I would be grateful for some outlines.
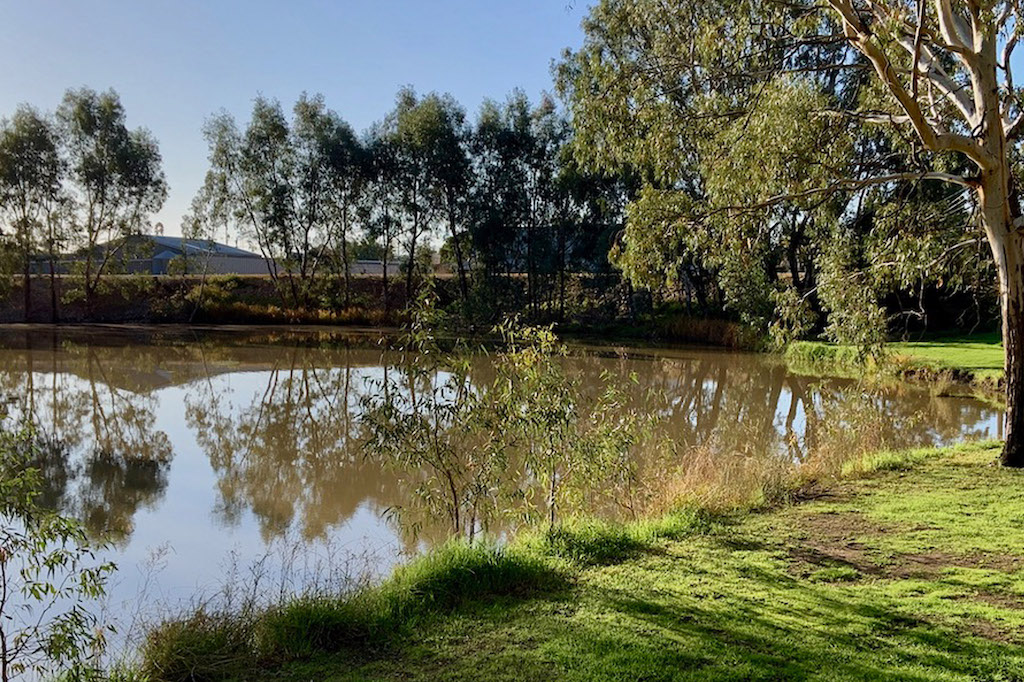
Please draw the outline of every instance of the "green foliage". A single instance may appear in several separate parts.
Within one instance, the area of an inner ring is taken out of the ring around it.
[[[415,533],[420,529],[414,512],[448,519],[451,533],[471,538],[499,518],[535,518],[544,514],[554,526],[561,508],[581,508],[587,495],[600,488],[612,501],[634,510],[638,491],[635,451],[644,446],[656,447],[651,430],[656,418],[639,406],[626,404],[626,395],[608,375],[597,398],[584,397],[577,378],[567,374],[563,361],[567,351],[549,328],[524,327],[512,319],[497,328],[505,347],[493,356],[494,380],[475,388],[470,380],[470,355],[464,348],[444,352],[435,336],[440,314],[428,293],[419,303],[402,346],[405,357],[400,368],[389,368],[372,394],[364,398],[362,419],[367,451],[408,477],[422,509],[395,510],[405,515],[403,526]]]
[[[579,52],[567,52],[557,70],[558,88],[568,101],[574,133],[572,148],[580,164],[589,170],[639,175],[643,184],[628,206],[623,237],[613,249],[613,259],[635,284],[655,289],[696,291],[702,299],[719,298],[726,311],[781,344],[825,329],[830,338],[876,350],[892,322],[880,302],[886,294],[936,288],[944,291],[985,290],[993,274],[973,227],[961,186],[914,182],[916,172],[965,173],[965,160],[951,154],[922,152],[909,126],[865,124],[877,112],[905,114],[872,71],[855,45],[834,38],[838,33],[836,3],[686,2],[604,0],[595,5],[584,23],[585,41]],[[876,34],[892,59],[905,59],[892,26]],[[866,10],[900,17],[906,6]]]
[[[162,161],[156,139],[145,129],[128,130],[125,111],[116,92],[112,90],[100,93],[87,88],[68,91],[56,113],[66,148],[69,166],[67,180],[71,193],[72,211],[71,218],[75,231],[75,241],[81,245],[81,266],[85,297],[91,304],[106,272],[116,269],[128,236],[139,232],[147,223],[149,216],[160,209],[167,197],[168,187],[161,167]]]
[[[52,120],[24,104],[18,108],[11,120],[0,123],[0,244],[10,248],[8,255],[19,262],[23,274],[32,271],[32,258],[43,248],[52,260],[63,243],[66,228],[60,225],[67,198],[62,188],[65,171],[58,132]],[[9,262],[6,267],[0,262],[0,276],[9,275],[14,269]],[[31,281],[24,281],[22,286],[31,287]],[[26,308],[24,317],[29,318],[30,310]],[[26,300],[30,302],[30,293],[26,290]]]
[[[352,222],[363,179],[364,153],[350,126],[326,106],[322,96],[301,95],[293,108],[290,121],[278,101],[257,97],[248,123],[242,132],[232,117],[223,113],[208,120],[203,131],[209,147],[210,170],[184,221],[183,231],[191,237],[211,239],[224,231],[232,231],[256,243],[263,256],[277,265],[269,271],[283,302],[292,307],[313,306],[319,275],[348,262]]]
[[[413,479],[415,495],[428,515],[440,515],[448,519],[452,534],[471,538],[497,514],[503,501],[493,493],[508,477],[507,443],[501,435],[502,426],[486,401],[486,396],[474,389],[470,381],[467,356],[443,352],[434,335],[441,313],[435,306],[433,297],[428,291],[420,299],[403,342],[403,361],[401,367],[389,368],[373,392],[364,398],[362,422],[367,434],[365,449]],[[405,510],[405,525],[414,533],[420,526],[409,510]]]
[[[200,283],[192,287],[185,295],[185,301],[196,309],[214,308],[227,305],[235,300],[235,293],[239,286],[238,278],[233,276],[216,276],[207,278]]]
[[[4,419],[0,424],[0,573],[0,680],[6,682],[23,674],[45,675],[75,669],[83,679],[94,673],[105,646],[105,629],[87,606],[104,595],[106,583],[116,566],[97,560],[95,546],[90,542],[82,525],[73,519],[62,517],[38,506],[41,482],[33,464],[37,458],[31,429],[10,428]]]

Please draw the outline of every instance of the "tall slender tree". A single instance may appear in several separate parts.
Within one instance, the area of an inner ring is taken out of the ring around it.
[[[387,120],[395,154],[402,228],[405,235],[406,271],[406,295],[411,301],[417,262],[417,248],[431,229],[436,207],[431,191],[431,168],[434,152],[431,126],[432,108],[429,100],[423,100],[410,88],[403,88],[398,94],[395,109]]]
[[[378,241],[381,247],[381,270],[382,296],[386,315],[391,312],[391,300],[389,286],[389,268],[399,233],[401,209],[400,204],[400,168],[399,155],[394,138],[385,124],[377,124],[370,130],[365,146],[365,190],[362,194],[359,209],[360,218],[369,237]]]
[[[50,256],[51,314],[55,321],[57,313],[55,280],[53,259],[58,245],[58,223],[61,200],[64,166],[60,154],[60,141],[52,121],[31,107],[21,105],[10,120],[0,121],[0,218],[13,235],[22,262],[24,305],[24,315],[26,322],[31,318],[32,298],[31,288],[34,252],[40,247],[45,247]]]
[[[126,237],[140,232],[148,223],[150,216],[161,208],[167,196],[167,185],[161,166],[161,157],[156,140],[146,129],[129,130],[119,96],[112,90],[101,93],[85,88],[67,92],[57,114],[67,146],[67,156],[70,167],[69,189],[73,203],[72,220],[83,246],[83,281],[87,307],[93,308],[98,288],[111,263],[123,252]]]

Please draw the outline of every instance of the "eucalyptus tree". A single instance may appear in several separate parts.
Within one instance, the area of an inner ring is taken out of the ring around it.
[[[239,176],[235,181],[239,186],[236,195],[232,198],[243,218],[248,218],[249,235],[254,238],[275,275],[275,281],[286,283],[292,305],[299,305],[302,298],[301,285],[296,275],[305,279],[301,265],[296,267],[296,260],[305,258],[307,254],[299,251],[301,236],[296,230],[296,180],[297,161],[291,144],[289,123],[279,102],[257,97],[254,102],[250,120],[244,132],[238,139],[240,145],[237,151],[238,166],[234,170]]]
[[[20,253],[23,271],[24,314],[27,322],[31,315],[31,282],[33,253],[40,247],[45,247],[50,257],[52,318],[57,319],[56,290],[54,279],[54,258],[60,243],[59,217],[62,198],[62,185],[64,170],[58,133],[52,121],[31,107],[21,105],[11,119],[0,122],[0,219],[12,236]]]
[[[431,93],[418,104],[423,112],[419,122],[430,151],[428,158],[428,170],[434,202],[438,213],[447,224],[448,235],[455,260],[461,295],[464,301],[468,299],[467,256],[464,251],[465,231],[469,208],[468,193],[472,180],[468,145],[471,132],[466,123],[466,114],[462,106],[449,95],[441,96]]]
[[[209,236],[222,229],[227,234],[234,233],[256,242],[267,264],[268,274],[280,293],[283,286],[280,273],[274,258],[275,252],[268,212],[256,202],[252,194],[249,181],[243,169],[243,148],[245,141],[233,117],[226,112],[222,111],[207,119],[203,126],[203,134],[208,146],[208,168],[202,186],[193,199],[190,213],[185,218],[182,231],[189,236]]]
[[[1007,466],[1024,466],[1024,223],[1017,192],[1019,142],[1024,118],[1012,71],[1022,11],[1016,2],[983,0],[809,0],[703,1],[603,0],[591,11],[581,52],[565,57],[559,79],[571,102],[581,158],[606,169],[631,164],[647,173],[647,184],[632,207],[626,236],[627,268],[657,257],[664,246],[713,228],[734,269],[752,271],[775,215],[784,206],[814,218],[819,246],[817,290],[830,315],[831,329],[876,327],[885,321],[871,286],[883,264],[892,264],[898,281],[939,271],[951,254],[987,241],[999,289],[1006,360],[1007,426],[1002,461]],[[859,206],[893,195],[912,194],[925,181],[947,185],[941,202],[929,206],[934,222],[895,211],[895,218],[875,226],[860,244],[850,239],[850,226],[862,217]],[[935,221],[946,236],[956,232],[942,222],[965,206],[971,217],[952,241],[932,238]]]
[[[364,144],[366,152],[364,170],[366,183],[360,198],[358,214],[368,237],[380,245],[382,294],[386,314],[390,312],[391,302],[389,287],[389,264],[399,238],[401,214],[400,195],[401,182],[398,146],[385,123],[377,123],[371,129]]]
[[[101,93],[84,88],[67,91],[57,113],[65,143],[70,170],[68,187],[71,197],[73,226],[84,246],[83,281],[87,305],[92,308],[102,278],[116,258],[122,253],[126,237],[138,233],[148,225],[150,216],[161,208],[169,191],[161,165],[162,161],[157,142],[149,132],[142,128],[131,130],[127,127],[125,113],[118,94],[112,90]]]
[[[537,312],[542,277],[556,269],[558,260],[558,220],[567,216],[559,208],[562,204],[561,187],[556,180],[560,171],[561,153],[569,132],[567,121],[548,96],[534,106],[522,91],[515,90],[503,103],[484,101],[473,132],[472,145],[472,166],[475,179],[471,200],[472,212],[471,235],[487,274],[522,272],[526,274],[527,300],[532,311]]]
[[[557,173],[553,179],[552,205],[552,219],[554,262],[558,283],[558,316],[560,320],[565,317],[566,283],[568,272],[601,272],[610,270],[609,255],[614,238],[622,229],[625,205],[633,189],[633,180],[628,173],[614,175],[590,172],[581,167],[573,155],[571,138],[558,150]]]
[[[519,238],[519,228],[524,222],[527,202],[523,190],[519,136],[513,123],[515,108],[511,103],[502,104],[486,99],[481,108],[473,131],[472,148],[473,171],[475,180],[471,195],[472,213],[470,232],[474,249],[479,253],[486,276],[490,277],[503,272],[509,276],[519,266],[521,246]]]
[[[433,98],[421,98],[410,88],[404,88],[398,93],[395,110],[386,118],[387,134],[391,139],[396,156],[397,186],[400,198],[399,206],[403,230],[405,234],[406,270],[406,296],[411,299],[416,262],[416,252],[421,240],[430,232],[437,208],[432,195],[432,170],[434,150],[434,124],[436,109]]]
[[[521,141],[523,189],[526,201],[525,232],[529,302],[536,312],[541,270],[552,271],[556,257],[557,241],[558,206],[562,198],[557,180],[560,170],[560,153],[569,136],[568,122],[550,97],[544,96],[536,106],[531,108],[526,98],[517,93],[514,100],[518,117],[526,117],[530,124],[525,127],[517,122],[518,137]]]
[[[347,123],[335,117],[331,122],[325,150],[330,171],[330,205],[326,210],[334,244],[333,251],[339,258],[345,281],[344,304],[349,306],[351,298],[351,260],[353,245],[360,236],[357,230],[362,195],[368,187],[369,163],[367,151]]]
[[[295,179],[296,231],[299,238],[297,262],[299,275],[303,281],[313,281],[334,247],[339,248],[346,276],[346,301],[349,296],[348,236],[352,226],[352,208],[358,180],[358,152],[354,147],[354,136],[349,126],[334,112],[327,109],[322,96],[309,97],[304,94],[295,105],[290,141],[296,158]],[[304,302],[309,303],[309,292],[307,287]]]
[[[347,175],[352,173],[353,136],[347,124],[326,106],[322,97],[302,95],[294,106],[290,121],[279,102],[256,97],[250,119],[243,132],[228,113],[220,113],[209,119],[203,129],[209,148],[209,168],[202,188],[193,203],[191,219],[231,227],[256,243],[268,264],[268,272],[282,296],[294,306],[310,305],[318,278],[338,235],[340,222],[342,240],[350,227],[352,192]]]

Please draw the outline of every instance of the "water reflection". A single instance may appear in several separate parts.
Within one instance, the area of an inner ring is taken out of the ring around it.
[[[215,515],[226,524],[236,524],[247,509],[257,517],[264,539],[283,534],[297,523],[302,536],[309,539],[324,535],[329,527],[343,523],[363,504],[383,509],[398,496],[394,478],[385,474],[377,464],[367,458],[358,443],[356,406],[382,356],[371,350],[346,349],[335,351],[293,347],[268,351],[273,364],[252,378],[258,389],[247,397],[227,382],[207,378],[194,384],[186,395],[186,423],[207,456],[221,495]]]
[[[42,502],[47,506],[82,519],[93,534],[116,543],[126,542],[132,533],[134,517],[140,508],[156,505],[167,489],[169,467],[173,452],[170,435],[153,427],[161,404],[156,394],[138,382],[141,373],[158,370],[157,353],[136,353],[126,348],[114,353],[64,341],[53,333],[43,338],[27,333],[8,340],[0,367],[0,396],[4,396],[13,417],[31,419],[35,426],[39,443],[37,465],[43,474]]]
[[[296,531],[308,542],[329,537],[369,514],[379,520],[389,509],[409,503],[413,477],[383,467],[360,445],[359,412],[363,396],[380,384],[384,372],[412,377],[402,356],[388,350],[374,338],[285,332],[53,330],[35,328],[0,332],[0,397],[37,423],[48,505],[83,518],[91,532],[127,547],[143,510],[152,518],[150,535],[139,540],[151,546],[164,540],[157,536],[176,522],[176,498],[197,500],[206,507],[198,511],[216,523],[190,531],[206,536],[211,546],[223,546],[253,523],[263,543]],[[580,348],[567,362],[586,390],[599,391],[602,373],[637,379],[626,387],[658,412],[677,454],[700,449],[714,462],[771,456],[801,462],[815,452],[942,443],[962,438],[994,437],[998,413],[979,401],[939,396],[908,386],[868,391],[850,381],[797,376],[767,357],[713,351]],[[485,355],[471,362],[468,378],[479,387],[493,380],[493,366]],[[361,520],[363,533],[383,533],[382,526]],[[665,462],[650,462],[649,479],[664,472]],[[417,539],[396,532],[407,551],[415,547]],[[410,378],[403,390],[424,390]]]

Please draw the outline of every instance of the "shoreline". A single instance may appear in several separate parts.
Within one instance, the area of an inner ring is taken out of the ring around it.
[[[635,679],[645,670],[662,680],[685,674],[711,680],[729,680],[751,674],[786,676],[836,657],[857,664],[833,670],[829,679],[860,679],[872,668],[882,680],[915,671],[924,679],[941,679],[968,666],[983,676],[999,669],[1006,657],[1024,661],[1019,628],[1024,622],[1024,610],[1006,594],[1024,590],[1024,579],[1016,574],[1024,558],[999,553],[1024,537],[989,501],[1019,484],[1019,473],[988,466],[998,452],[991,442],[933,449],[869,454],[851,462],[835,480],[794,486],[786,500],[715,512],[683,507],[661,518],[618,524],[583,519],[522,533],[508,545],[452,542],[401,568],[383,583],[346,596],[324,595],[299,598],[232,621],[227,615],[199,614],[165,624],[149,637],[143,668],[152,680],[177,679],[178,663],[207,679],[236,679],[260,671],[260,679],[517,679],[539,675],[560,679]],[[768,633],[786,633],[786,643],[766,658]],[[938,631],[943,637],[910,644],[923,633]],[[961,512],[948,509],[950,495],[963,499]],[[841,604],[854,604],[861,614],[845,616]],[[979,491],[976,496],[961,497],[964,487]],[[850,617],[863,624],[849,633]]]

